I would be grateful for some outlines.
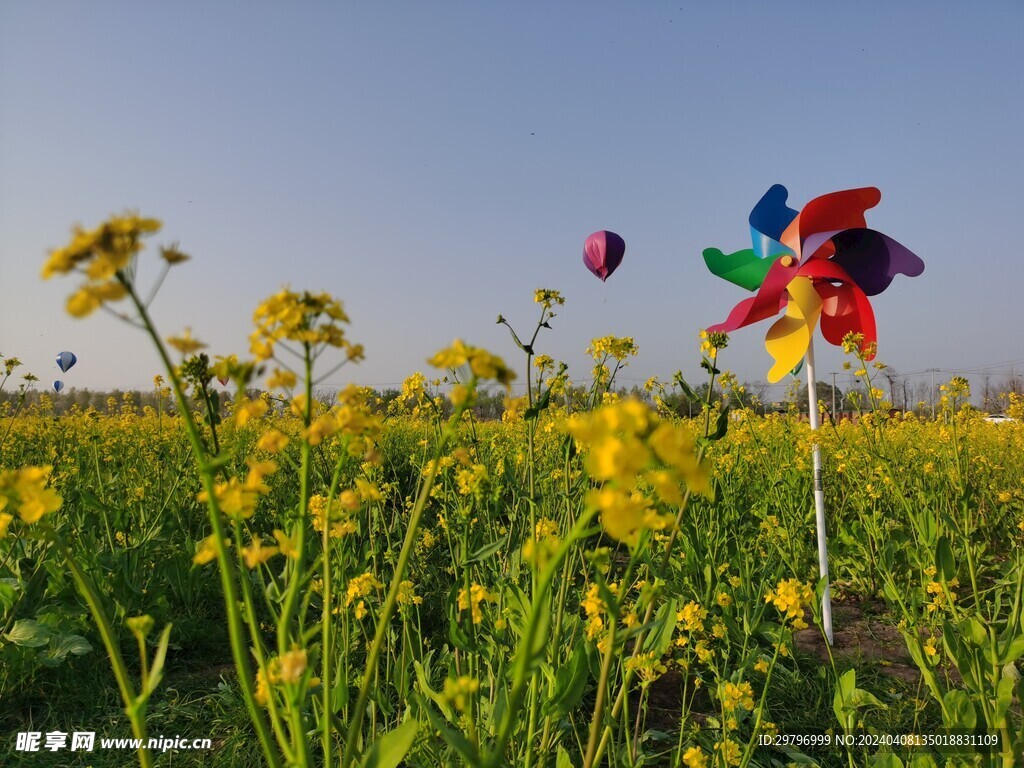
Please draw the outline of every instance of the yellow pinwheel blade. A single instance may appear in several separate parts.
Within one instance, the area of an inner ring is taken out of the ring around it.
[[[789,297],[785,316],[776,321],[769,330],[766,339],[766,348],[775,361],[767,377],[770,382],[774,383],[779,381],[799,364],[805,355],[822,309],[822,301],[810,278],[797,276],[787,286]]]

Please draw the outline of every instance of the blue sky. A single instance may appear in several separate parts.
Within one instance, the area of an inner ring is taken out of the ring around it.
[[[153,307],[165,337],[190,325],[212,354],[246,351],[253,307],[284,284],[339,295],[352,317],[351,337],[367,346],[367,361],[332,377],[331,383],[396,384],[457,335],[503,355],[522,372],[518,351],[495,319],[499,312],[524,331],[535,320],[534,287],[559,288],[568,301],[538,349],[568,363],[577,380],[590,376],[584,351],[593,336],[633,335],[641,354],[624,374],[637,380],[678,370],[698,380],[697,334],[748,294],[706,272],[700,251],[711,245],[730,251],[749,246],[748,211],[772,183],[786,184],[794,207],[829,191],[873,184],[884,196],[867,221],[921,255],[927,268],[919,278],[900,277],[874,301],[881,358],[903,373],[927,369],[1024,371],[1020,181],[1024,176],[1024,6],[1018,2],[696,3],[678,1],[636,3],[189,3],[4,3],[0,16],[0,353],[18,356],[47,383],[58,374],[52,355],[73,349],[81,362],[63,378],[68,387],[148,387],[159,365],[141,333],[103,314],[76,321],[62,311],[76,280],[38,278],[47,251],[66,242],[72,223],[94,226],[111,213],[134,209],[165,221],[153,244],[177,241],[194,259],[171,272]],[[771,362],[762,344],[769,322],[736,331],[722,362],[744,379],[763,381]],[[603,285],[581,265],[582,241],[598,228],[617,231],[628,244],[624,265]],[[818,371],[840,371],[841,353],[817,337]],[[140,279],[156,273],[153,250],[144,253]]]

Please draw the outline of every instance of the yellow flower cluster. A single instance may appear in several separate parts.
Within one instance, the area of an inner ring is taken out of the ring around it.
[[[536,564],[539,568],[543,568],[560,546],[559,527],[555,521],[548,518],[540,518],[535,525],[535,533],[533,538],[527,540],[522,549],[523,557],[528,561]]]
[[[216,544],[216,537],[212,534],[200,541],[193,559],[193,562],[198,565],[204,565],[214,560],[217,555]],[[232,541],[226,538],[223,540],[225,547],[230,547]]]
[[[659,657],[652,651],[651,652],[643,653],[630,657],[626,662],[626,668],[636,673],[643,683],[650,683],[659,678],[667,672],[667,667]]]
[[[349,319],[338,300],[326,293],[295,292],[285,289],[263,301],[255,310],[253,319],[257,329],[250,335],[250,350],[257,360],[262,361],[273,357],[275,344],[282,341],[292,341],[314,348],[329,346],[345,350],[348,360],[359,361],[364,357],[363,346],[349,342],[340,324],[348,323]]]
[[[712,332],[710,333],[706,330],[701,330],[700,335],[702,354],[712,358],[716,358],[720,350],[726,348],[729,340],[728,335],[722,332]]]
[[[369,571],[356,577],[349,581],[346,591],[345,605],[349,606],[355,603],[354,615],[357,620],[364,618],[368,613],[364,599],[382,586],[373,573]]]
[[[272,658],[265,669],[261,667],[257,672],[257,689],[255,693],[255,700],[262,706],[267,706],[272,685],[279,685],[283,684],[294,685],[301,681],[308,668],[307,652],[303,649],[294,648],[281,656]],[[318,678],[311,678],[310,687],[316,687],[320,682]]]
[[[462,676],[455,680],[447,678],[444,683],[444,696],[459,712],[466,712],[469,708],[472,696],[479,691],[480,685],[478,680],[469,676]]]
[[[242,427],[252,419],[262,418],[266,413],[269,406],[264,400],[257,400],[254,401],[247,397],[244,397],[234,406],[233,417],[236,426]]]
[[[17,367],[23,365],[19,358],[15,357],[9,357],[5,359],[4,364],[5,377],[9,377]]]
[[[244,482],[235,477],[230,478],[225,482],[215,483],[214,494],[218,509],[227,516],[233,519],[249,519],[254,513],[259,496],[268,494],[271,489],[263,480],[266,476],[277,471],[278,467],[276,463],[271,461],[257,461],[253,459],[247,459],[249,472]],[[198,494],[198,501],[207,502],[211,499],[208,491],[203,491]]]
[[[726,765],[735,766],[740,765],[742,757],[740,748],[738,743],[728,738],[715,742],[715,751],[720,757],[720,761]]]
[[[599,584],[593,583],[589,586],[586,597],[580,603],[587,616],[587,638],[592,639],[604,632],[605,626],[604,614],[607,614],[608,608],[605,602],[600,596]],[[607,587],[612,594],[618,594],[618,585],[612,582]]]
[[[259,439],[257,446],[259,449],[272,454],[278,453],[284,449],[290,440],[287,435],[277,429],[273,428],[263,433]]]
[[[699,746],[691,746],[683,754],[682,758],[684,763],[687,768],[708,768],[707,756]]]
[[[265,563],[272,557],[280,553],[280,547],[270,547],[264,546],[260,538],[256,537],[250,541],[249,545],[241,549],[241,554],[246,565],[249,569],[253,569]]]
[[[58,510],[62,504],[62,498],[55,490],[46,487],[52,470],[52,466],[30,466],[19,469],[11,470],[0,470],[0,538],[5,537],[9,526],[14,516],[5,511],[9,506],[16,511],[24,523],[36,523],[46,514]]]
[[[676,618],[677,622],[680,626],[681,631],[691,634],[702,632],[704,631],[704,621],[708,616],[707,610],[700,606],[697,602],[691,601],[679,611],[677,611]],[[682,636],[677,641],[677,645],[686,645],[689,639]]]
[[[501,418],[504,423],[512,423],[520,420],[526,410],[529,406],[528,396],[524,395],[516,398],[508,397],[504,397],[503,402],[504,410]]]
[[[927,585],[926,590],[928,594],[932,596],[930,601],[925,606],[928,612],[932,612],[939,611],[947,607],[957,600],[957,594],[952,590],[959,585],[958,577],[948,580],[945,590],[940,582],[932,581]]]
[[[192,336],[191,327],[186,327],[185,331],[179,336],[173,337],[168,337],[166,340],[168,344],[176,349],[184,355],[190,355],[198,351],[207,347],[207,345]]]
[[[723,708],[727,713],[731,713],[738,709],[743,709],[747,711],[752,711],[754,707],[753,693],[752,686],[747,682],[742,682],[738,684],[727,682],[721,687],[720,696]]]
[[[422,604],[423,598],[415,593],[415,586],[412,580],[403,580],[399,585],[397,597],[398,604],[402,606],[410,606]]]
[[[373,413],[368,403],[371,391],[364,387],[350,385],[338,394],[339,404],[328,410],[320,402],[313,402],[311,408],[304,393],[292,399],[292,413],[303,418],[309,408],[310,426],[302,430],[301,435],[310,445],[318,445],[336,432],[348,437],[348,455],[356,457],[370,454],[382,429],[381,419]]]
[[[475,463],[468,467],[457,470],[455,476],[457,488],[460,495],[469,496],[478,496],[482,493],[488,478],[487,468],[484,464]]]
[[[342,538],[357,531],[357,525],[351,518],[351,512],[359,507],[360,501],[353,491],[345,491],[329,503],[327,497],[317,494],[310,496],[308,507],[312,518],[312,524],[315,531],[321,534],[327,526],[330,538]]]
[[[588,347],[586,353],[599,363],[611,358],[623,364],[627,357],[637,356],[639,349],[633,338],[626,337],[607,336],[593,339]]]
[[[534,293],[534,301],[543,305],[545,310],[549,310],[554,305],[564,305],[565,300],[559,291],[551,289],[536,289]]]
[[[765,602],[772,603],[782,613],[784,618],[789,620],[793,628],[798,630],[807,628],[808,624],[803,620],[804,606],[813,602],[814,594],[810,587],[796,579],[787,579],[779,582],[776,589],[765,596]]]
[[[640,483],[651,487],[660,501],[677,506],[682,500],[680,485],[685,481],[692,490],[702,491],[706,485],[706,477],[695,456],[692,436],[684,427],[663,420],[645,404],[637,400],[627,399],[572,417],[565,426],[567,430],[587,452],[585,465],[592,478],[605,484],[588,494],[588,503],[600,510],[602,525],[612,538],[635,545],[640,531],[646,529],[661,530],[672,524],[672,517],[657,512],[651,499],[639,490]]]
[[[430,365],[442,369],[457,369],[467,365],[473,377],[482,380],[494,380],[507,387],[515,378],[514,372],[506,366],[501,358],[482,349],[465,344],[461,339],[456,339],[449,347],[438,352],[427,361]]]
[[[477,584],[472,584],[468,592],[465,588],[460,589],[457,598],[457,602],[460,613],[468,609],[471,613],[472,621],[475,624],[480,624],[483,619],[482,603],[486,602],[497,603],[497,596],[489,591],[484,586]]]
[[[92,231],[76,226],[70,244],[51,252],[42,270],[42,279],[48,279],[55,275],[79,270],[88,280],[67,302],[66,309],[74,317],[86,317],[106,302],[116,301],[127,295],[128,273],[133,261],[142,248],[142,238],[159,231],[161,224],[158,220],[131,214],[112,217]],[[174,247],[161,249],[162,256],[169,265],[181,262],[188,258]]]

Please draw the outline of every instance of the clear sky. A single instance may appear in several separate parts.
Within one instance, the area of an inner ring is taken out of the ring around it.
[[[867,221],[921,255],[927,266],[920,278],[899,277],[874,303],[882,359],[907,374],[928,368],[1024,372],[1024,256],[1020,242],[1024,169],[1024,5],[1019,0],[902,2],[467,2],[219,3],[3,2],[0,11],[0,354],[19,356],[46,386],[58,373],[52,356],[68,348],[81,360],[63,379],[68,387],[148,388],[159,363],[141,333],[103,314],[74,321],[62,309],[76,279],[38,277],[48,250],[66,243],[73,223],[93,226],[112,213],[132,209],[165,221],[154,244],[177,241],[194,259],[172,271],[153,307],[165,337],[190,325],[212,354],[246,351],[253,307],[284,284],[339,295],[352,317],[351,338],[366,345],[368,359],[331,380],[394,386],[457,336],[503,355],[523,373],[519,354],[495,319],[500,312],[522,330],[535,321],[534,287],[559,288],[568,301],[537,349],[569,363],[574,379],[590,377],[584,350],[595,335],[634,336],[641,355],[624,374],[638,380],[679,370],[698,380],[697,334],[748,294],[705,271],[701,250],[749,248],[748,211],[772,183],[785,184],[794,208],[823,193],[873,184],[884,194]],[[763,381],[771,361],[764,348],[765,322],[736,332],[722,362],[744,379]],[[628,244],[623,266],[603,285],[580,262],[584,238],[599,228],[618,232]],[[818,371],[840,371],[841,353],[817,336]],[[143,253],[142,278],[156,273],[155,248]]]

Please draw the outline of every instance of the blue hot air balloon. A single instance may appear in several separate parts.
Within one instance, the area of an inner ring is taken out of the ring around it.
[[[53,387],[54,391],[59,393],[64,387],[63,381],[57,380],[53,382]]]
[[[71,351],[61,351],[56,357],[56,361],[59,368],[65,373],[76,364],[77,358]]]

